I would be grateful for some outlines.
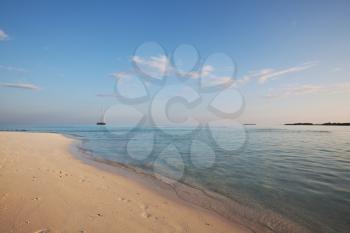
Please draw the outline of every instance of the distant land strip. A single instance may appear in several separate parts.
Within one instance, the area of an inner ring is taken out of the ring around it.
[[[335,123],[330,122],[326,123],[319,124],[309,123],[287,123],[283,125],[313,125],[320,126],[318,125],[325,126],[350,126],[350,123]]]

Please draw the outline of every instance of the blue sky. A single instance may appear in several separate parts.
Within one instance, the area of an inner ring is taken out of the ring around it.
[[[162,45],[169,57],[180,44],[191,44],[199,51],[201,65],[205,64],[205,58],[218,51],[227,54],[235,60],[237,87],[246,99],[245,109],[240,118],[241,122],[252,122],[264,124],[303,121],[323,122],[328,121],[349,121],[350,117],[349,99],[350,95],[350,79],[349,75],[350,59],[350,1],[218,1],[214,2],[192,1],[151,1],[147,2],[129,1],[122,3],[110,1],[10,1],[2,0],[0,4],[0,124],[83,124],[94,123],[99,116],[102,106],[106,108],[116,102],[116,98],[109,96],[114,90],[116,75],[133,69],[132,63],[135,50],[146,41],[155,41]],[[125,87],[128,93],[139,89]],[[196,115],[205,115],[204,110],[200,110]]]

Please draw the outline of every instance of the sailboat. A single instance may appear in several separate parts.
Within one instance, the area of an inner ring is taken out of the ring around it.
[[[102,112],[100,120],[95,124],[98,125],[106,125],[104,117],[104,113],[105,113],[102,108]]]

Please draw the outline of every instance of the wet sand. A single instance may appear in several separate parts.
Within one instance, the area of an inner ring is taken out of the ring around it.
[[[252,232],[238,223],[228,221],[217,214],[184,201],[174,195],[165,195],[160,185],[157,191],[146,183],[132,179],[124,172],[114,173],[97,167],[76,158],[71,151],[73,140],[58,134],[17,132],[0,132],[0,232],[202,232]]]

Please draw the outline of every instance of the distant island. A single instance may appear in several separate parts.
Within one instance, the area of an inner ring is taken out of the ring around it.
[[[285,123],[287,124],[283,124],[286,125],[315,125],[312,123]]]
[[[350,126],[350,123],[335,123],[330,122],[321,124],[307,123],[287,123],[283,125],[312,125],[321,126],[319,125],[324,126]]]

